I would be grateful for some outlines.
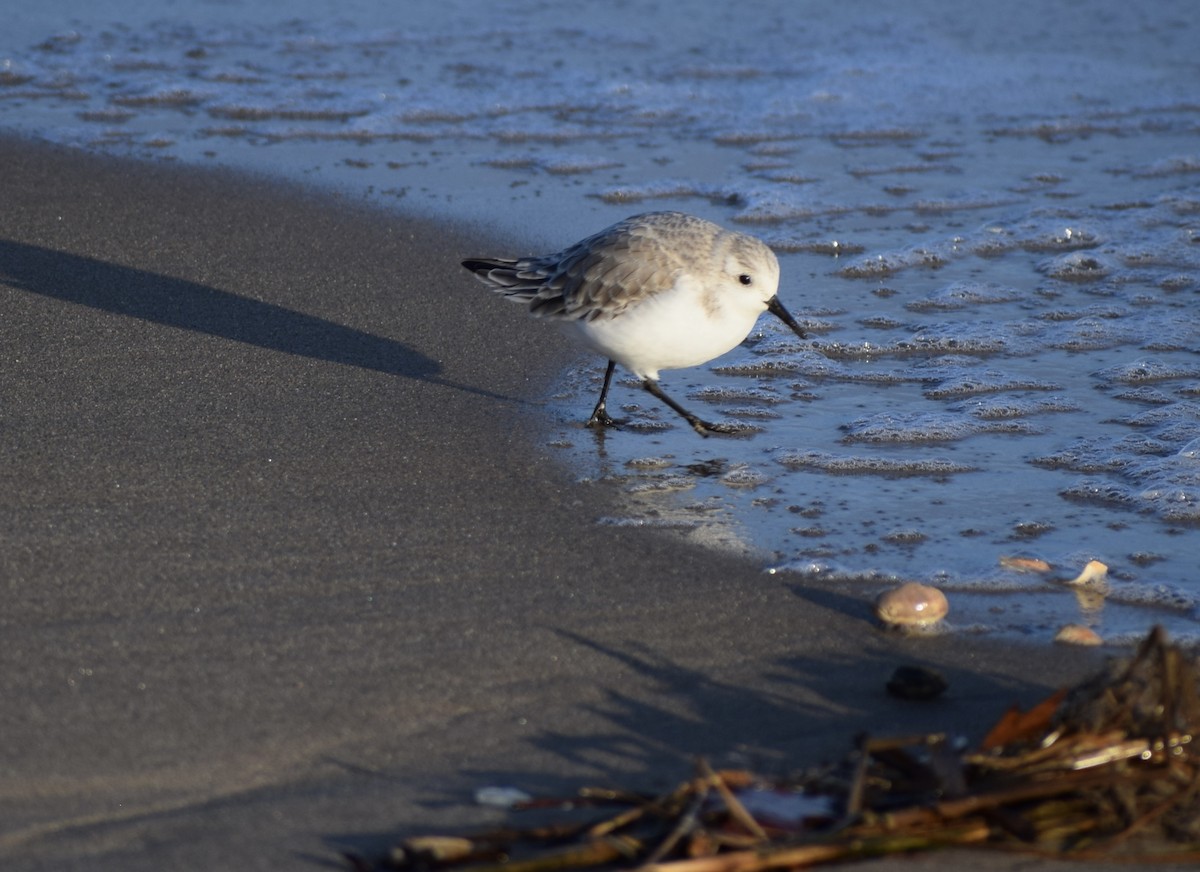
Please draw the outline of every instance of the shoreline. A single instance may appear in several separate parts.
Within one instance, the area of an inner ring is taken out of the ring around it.
[[[865,600],[768,576],[747,560],[694,547],[653,530],[598,525],[605,491],[573,485],[538,430],[538,393],[573,350],[563,336],[489,295],[457,262],[495,247],[477,231],[386,212],[286,183],[236,173],[102,157],[0,135],[6,207],[0,215],[0,292],[6,315],[3,485],[10,498],[0,570],[10,589],[0,629],[4,788],[0,789],[0,855],[9,869],[317,868],[342,847],[370,853],[404,834],[490,824],[497,813],[470,805],[472,789],[498,783],[558,793],[583,783],[673,783],[695,754],[756,767],[797,767],[840,755],[852,734],[953,730],[977,737],[1013,702],[1027,705],[1095,671],[1107,653],[953,635],[914,640],[877,631]],[[882,686],[899,663],[925,664],[947,675],[951,696],[931,706],[893,701]],[[870,864],[873,869],[949,864],[936,856]],[[1031,867],[1016,857],[984,859],[986,868]]]

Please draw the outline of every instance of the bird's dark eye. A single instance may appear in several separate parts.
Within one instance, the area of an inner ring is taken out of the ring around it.
[[[741,274],[737,277],[741,284],[746,285],[751,285],[753,280],[749,274]]]

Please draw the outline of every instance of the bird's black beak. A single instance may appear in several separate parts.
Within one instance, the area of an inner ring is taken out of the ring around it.
[[[797,334],[800,338],[805,339],[807,336],[803,329],[794,318],[787,310],[776,295],[770,298],[767,302],[767,310],[777,317]]]

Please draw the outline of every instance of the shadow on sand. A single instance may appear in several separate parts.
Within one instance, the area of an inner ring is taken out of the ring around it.
[[[570,797],[582,786],[617,787],[646,791],[669,790],[691,775],[694,758],[705,757],[716,767],[749,768],[762,774],[782,776],[840,759],[853,748],[858,733],[880,736],[915,735],[947,731],[977,741],[1012,702],[1028,707],[1048,693],[1041,683],[982,673],[968,664],[947,667],[947,650],[926,658],[921,651],[940,647],[934,638],[908,645],[867,631],[856,651],[780,658],[763,665],[750,685],[724,681],[664,656],[651,642],[614,646],[562,629],[553,631],[564,640],[615,661],[628,679],[605,689],[603,701],[587,707],[599,729],[575,733],[542,730],[526,740],[563,764],[552,772],[520,771],[502,766],[460,771],[441,795],[427,795],[420,804],[455,820],[474,788],[489,785],[515,786],[537,797]],[[944,700],[902,701],[889,696],[884,687],[893,670],[902,663],[938,669],[952,688]],[[391,832],[327,834],[324,840],[331,850],[367,856],[381,855],[403,838],[431,831],[427,828]],[[852,615],[863,610],[861,601],[829,591],[808,591],[796,586],[795,594],[819,607]],[[515,827],[550,822],[545,812],[513,812],[504,819]],[[595,772],[592,782],[561,772]],[[486,829],[482,824],[461,831]]]
[[[436,361],[402,343],[279,306],[192,282],[32,245],[0,239],[0,280],[26,291],[108,312],[223,338],[281,352],[418,379],[436,381],[442,366]]]

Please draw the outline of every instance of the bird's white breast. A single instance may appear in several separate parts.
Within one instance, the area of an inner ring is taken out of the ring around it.
[[[703,363],[729,351],[744,340],[766,306],[757,296],[728,285],[706,286],[687,273],[681,275],[670,289],[645,298],[615,317],[575,322],[586,341],[602,354],[617,362],[640,378],[657,379],[659,370],[691,367]]]

